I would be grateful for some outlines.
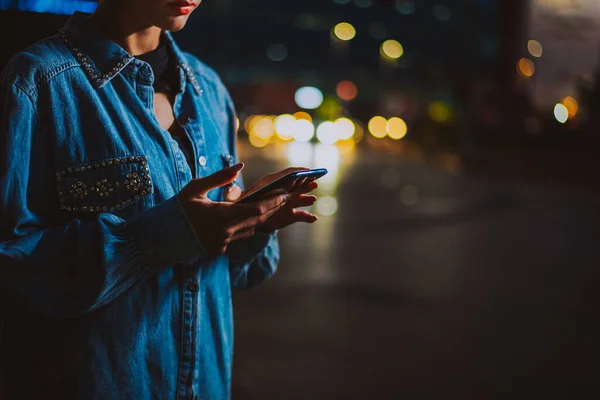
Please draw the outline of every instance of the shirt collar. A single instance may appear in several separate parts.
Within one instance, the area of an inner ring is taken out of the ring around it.
[[[108,39],[97,30],[90,19],[90,15],[80,12],[76,12],[60,31],[60,35],[75,57],[94,86],[98,88],[103,86],[132,62],[142,62],[126,51],[116,43]],[[182,71],[180,74],[181,92],[186,80],[191,83],[198,94],[202,92],[195,74],[185,61],[185,57],[168,31],[163,31],[169,51],[177,61],[177,67]]]

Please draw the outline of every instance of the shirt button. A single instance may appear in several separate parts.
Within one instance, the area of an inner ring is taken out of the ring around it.
[[[202,167],[206,166],[207,162],[207,160],[205,156],[200,156],[202,157],[199,157],[198,161],[199,163]]]
[[[193,292],[194,292],[198,291],[199,287],[198,283],[193,281],[188,283],[188,289]]]

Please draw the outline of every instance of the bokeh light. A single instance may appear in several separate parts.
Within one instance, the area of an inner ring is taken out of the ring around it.
[[[413,1],[409,0],[396,0],[396,8],[398,12],[404,15],[409,15],[414,13],[415,11],[415,5]]]
[[[373,0],[354,0],[355,5],[360,8],[367,8],[373,5]]]
[[[287,157],[291,165],[309,166],[313,163],[311,163],[313,155],[313,146],[311,143],[301,142],[290,142],[286,148]]]
[[[354,26],[346,22],[342,22],[337,24],[334,28],[333,32],[335,36],[339,39],[343,41],[347,41],[351,40],[355,37],[356,33]]]
[[[319,107],[323,102],[323,94],[318,88],[309,86],[305,86],[298,89],[295,94],[295,101],[298,106],[305,109],[315,109]]]
[[[317,131],[317,138],[321,143],[328,144],[333,144],[338,141],[339,137],[339,127],[334,123],[330,121],[325,121],[318,126]]]
[[[270,139],[275,133],[275,129],[273,121],[270,117],[264,116],[257,117],[251,124],[250,123],[251,127],[249,133],[253,136],[266,140]]]
[[[387,134],[386,130],[387,126],[387,121],[384,117],[380,116],[376,116],[370,119],[368,126],[368,129],[372,136],[379,138],[384,138]]]
[[[413,206],[417,204],[419,199],[419,192],[417,188],[413,185],[404,185],[399,191],[399,197],[402,204],[406,206]]]
[[[292,135],[295,140],[301,142],[309,142],[314,136],[315,130],[314,126],[312,122],[305,119],[299,119],[294,122]]]
[[[578,101],[577,103],[576,99],[571,96],[566,96],[566,97],[562,99],[561,103],[567,108],[569,116],[569,118],[572,118],[576,116],[578,112],[579,108]]]
[[[357,94],[358,94],[358,90],[356,86],[353,82],[348,80],[345,80],[338,83],[336,90],[338,97],[343,100],[350,101],[356,98]]]
[[[557,121],[561,123],[566,123],[569,117],[569,112],[567,108],[564,104],[560,103],[559,103],[555,105],[554,110],[554,115]]]
[[[399,140],[403,138],[407,134],[408,128],[406,122],[402,119],[397,117],[393,117],[388,120],[386,127],[386,131],[389,137],[395,140]]]
[[[435,101],[430,104],[429,109],[429,114],[431,119],[436,122],[440,123],[444,123],[449,121],[452,117],[452,111],[448,105],[441,101]]]
[[[517,64],[517,68],[521,75],[525,76],[526,77],[532,77],[535,73],[535,67],[534,63],[530,60],[526,58],[521,58]]]
[[[432,11],[435,18],[442,22],[446,22],[450,21],[451,17],[451,11],[444,5],[438,4],[433,7]]]
[[[338,208],[338,203],[335,197],[331,196],[321,196],[317,201],[315,205],[317,213],[324,216],[332,216],[337,212]]]
[[[356,129],[355,125],[353,121],[347,118],[339,118],[334,122],[338,128],[338,140],[346,140],[351,139],[354,135]]]
[[[527,47],[530,54],[534,57],[538,58],[542,56],[543,52],[543,48],[541,44],[541,43],[536,40],[529,40],[528,43]]]
[[[381,54],[386,57],[390,59],[397,59],[401,57],[404,53],[403,47],[398,41],[394,40],[387,40],[382,44],[381,49]]]
[[[274,122],[275,132],[280,139],[285,140],[289,140],[293,139],[295,131],[295,127],[296,119],[292,115],[288,114],[284,114],[277,117]]]
[[[301,111],[300,111],[293,114],[294,118],[298,120],[306,120],[310,122],[312,122],[312,118],[311,115],[305,112]]]
[[[276,43],[271,45],[267,48],[267,56],[271,61],[278,62],[282,61],[287,58],[288,54],[288,50],[286,46],[280,43]]]
[[[249,137],[249,141],[251,145],[258,148],[262,148],[269,144],[270,140],[261,138],[255,135],[250,135]]]

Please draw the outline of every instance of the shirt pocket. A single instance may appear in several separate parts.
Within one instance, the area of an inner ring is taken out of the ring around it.
[[[98,160],[71,166],[56,174],[56,184],[61,210],[74,213],[90,213],[109,212],[123,215],[132,213],[126,211],[141,211],[152,206],[154,190],[147,158],[143,156],[125,156]]]

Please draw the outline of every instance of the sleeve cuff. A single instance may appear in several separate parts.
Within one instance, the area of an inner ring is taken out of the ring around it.
[[[178,198],[175,196],[170,199],[145,211],[130,221],[129,226],[130,232],[138,248],[151,271],[157,271],[163,268],[206,256],[207,252],[201,243]]]

